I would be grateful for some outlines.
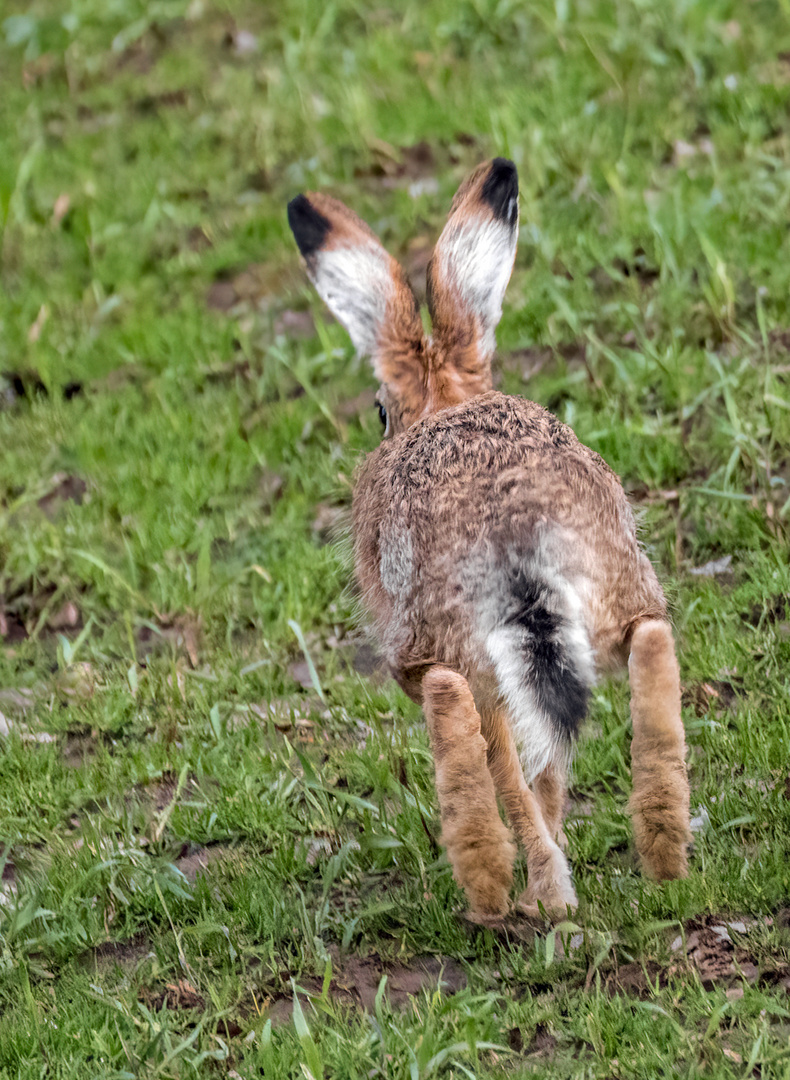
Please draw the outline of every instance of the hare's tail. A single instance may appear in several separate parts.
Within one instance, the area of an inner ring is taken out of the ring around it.
[[[538,576],[520,567],[508,575],[505,610],[486,640],[487,651],[495,669],[501,693],[507,706],[528,783],[553,762],[567,762],[573,740],[586,713],[590,690],[595,678],[594,657],[582,616],[581,600],[572,584],[558,575]]]

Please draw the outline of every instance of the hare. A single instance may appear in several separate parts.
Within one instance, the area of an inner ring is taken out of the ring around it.
[[[381,385],[377,398],[385,439],[364,461],[356,477],[352,513],[356,580],[386,660],[398,684],[423,707],[434,756],[443,845],[477,922],[495,922],[508,912],[515,845],[499,814],[497,796],[526,855],[528,886],[517,907],[528,915],[560,915],[577,905],[561,829],[571,751],[597,672],[628,665],[631,689],[633,794],[630,803],[638,852],[646,873],[660,880],[686,875],[689,807],[678,666],[662,588],[637,539],[634,516],[618,478],[598,454],[581,444],[569,428],[536,403],[492,391],[491,364],[504,293],[514,265],[519,220],[517,170],[512,162],[498,158],[480,165],[460,186],[428,267],[426,288],[433,333],[426,337],[417,302],[401,268],[364,223],[341,202],[323,194],[298,195],[288,206],[289,223],[315,289],[349,333],[359,353],[370,356]]]

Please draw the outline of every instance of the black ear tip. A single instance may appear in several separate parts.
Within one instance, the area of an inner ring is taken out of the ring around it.
[[[327,235],[331,230],[331,222],[316,209],[305,195],[301,194],[289,202],[287,209],[288,221],[300,251],[303,256],[307,258],[316,252],[324,245]]]
[[[507,158],[497,157],[492,161],[490,170],[483,185],[482,196],[491,208],[496,219],[514,226],[518,216],[518,174],[515,164]]]
[[[491,173],[503,177],[512,178],[513,182],[517,183],[517,169],[515,164],[512,160],[502,157],[495,157],[491,163]]]

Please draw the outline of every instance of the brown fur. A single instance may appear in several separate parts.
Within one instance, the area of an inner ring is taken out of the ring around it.
[[[455,879],[467,892],[474,912],[484,916],[503,916],[507,911],[515,848],[498,812],[493,780],[486,766],[486,743],[481,733],[481,724],[469,686],[462,676],[446,668],[435,666],[424,677],[422,683],[423,705],[434,756],[437,793],[442,817],[442,841],[452,865]]]
[[[517,904],[524,914],[539,915],[538,900],[549,914],[563,915],[568,907],[575,907],[577,902],[566,861],[557,845],[543,816],[539,800],[526,783],[507,718],[499,709],[487,716],[485,727],[488,739],[487,764],[509,820],[526,853],[528,874],[528,888]]]
[[[566,838],[562,828],[563,817],[567,795],[567,771],[560,763],[554,763],[546,767],[536,778],[534,782],[534,790],[545,822],[550,836],[556,841],[563,851],[566,845]]]
[[[581,606],[567,609],[582,625],[572,643],[582,661],[591,646],[597,670],[617,669],[631,656],[634,791],[631,803],[637,847],[647,872],[658,878],[685,875],[689,796],[685,768],[677,663],[662,589],[638,542],[633,515],[617,476],[562,423],[536,403],[492,391],[488,348],[510,266],[502,264],[468,282],[463,275],[490,235],[495,256],[512,262],[517,225],[511,188],[514,167],[499,159],[483,165],[460,187],[428,275],[434,334],[425,339],[411,292],[398,265],[387,256],[391,282],[380,305],[364,295],[364,273],[347,278],[362,295],[347,326],[370,306],[376,329],[372,361],[383,385],[378,395],[389,413],[389,438],[363,462],[357,476],[352,510],[356,579],[393,675],[409,695],[423,704],[433,749],[444,842],[456,877],[481,919],[503,915],[512,876],[513,846],[496,809],[496,791],[527,857],[529,886],[519,905],[532,915],[542,908],[558,914],[577,901],[561,849],[566,760],[560,748],[528,787],[514,739],[515,722],[482,624],[509,625],[501,577],[512,566]],[[310,195],[329,228],[318,254],[305,256],[313,280],[341,252],[345,258],[356,243],[369,257],[374,234],[346,208],[326,196]],[[307,227],[299,246],[307,249],[312,235]]]
[[[356,576],[373,615],[388,660],[396,675],[432,657],[479,681],[481,658],[470,652],[470,616],[463,591],[447,589],[446,543],[464,522],[458,542],[486,535],[497,552],[524,543],[539,522],[554,521],[575,538],[563,554],[566,573],[589,581],[588,624],[599,665],[618,668],[635,613],[649,612],[659,619],[665,615],[665,602],[653,568],[638,546],[634,518],[618,480],[601,458],[578,442],[573,432],[540,406],[523,399],[492,392],[416,424],[396,440],[388,440],[366,458],[357,476],[353,510]],[[407,530],[420,554],[420,582],[401,617],[394,619],[396,604],[381,579],[382,538],[402,536]]]
[[[685,876],[687,870],[686,845],[690,839],[688,820],[689,790],[684,764],[685,739],[680,710],[680,679],[671,631],[667,623],[650,620],[639,623],[633,633],[629,666],[633,728],[632,751],[633,792],[630,802],[637,849],[649,874],[659,880]]]

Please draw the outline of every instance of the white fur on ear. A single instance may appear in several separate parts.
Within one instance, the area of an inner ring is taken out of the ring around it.
[[[308,271],[318,293],[332,312],[347,330],[358,353],[362,356],[369,356],[375,353],[380,333],[393,292],[392,259],[385,250],[373,242],[363,242],[345,246],[323,248],[315,253],[308,262]]]
[[[514,263],[517,244],[517,229],[506,220],[481,221],[479,217],[473,216],[455,223],[451,220],[446,227],[437,246],[435,276],[441,287],[457,297],[460,309],[474,315],[480,329],[479,348],[482,360],[490,360],[496,348],[495,331],[502,314],[502,304]],[[517,220],[517,202],[514,196],[514,209],[508,216]]]
[[[436,339],[449,349],[450,364],[453,356],[468,370],[474,347],[478,369],[490,378],[490,362],[496,347],[495,331],[502,314],[502,304],[515,259],[518,235],[518,173],[513,161],[498,157],[480,165],[461,185],[456,193],[447,222],[439,238],[428,271],[428,300]]]

